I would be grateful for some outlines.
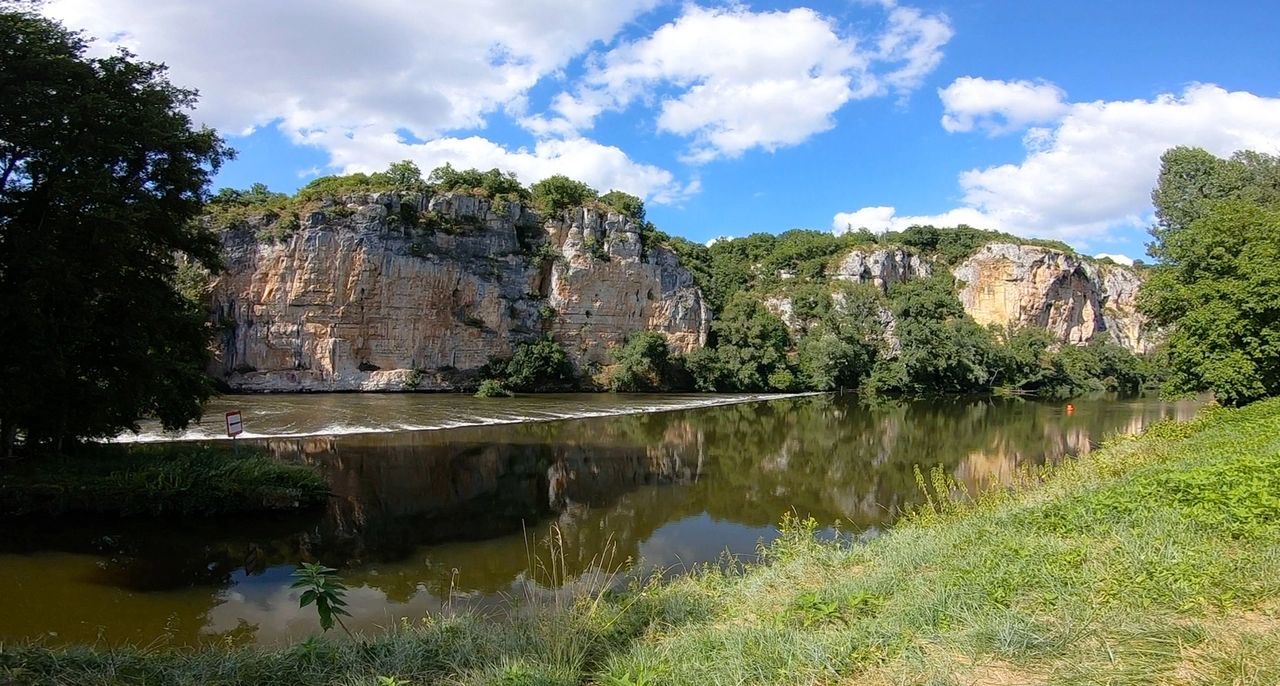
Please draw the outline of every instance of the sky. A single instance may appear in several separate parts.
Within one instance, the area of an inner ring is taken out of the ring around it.
[[[94,53],[125,47],[141,58],[168,64],[172,82],[201,91],[194,119],[219,129],[239,154],[218,173],[214,186],[246,187],[255,181],[289,193],[319,175],[382,170],[391,162],[410,158],[426,172],[440,164],[514,171],[526,185],[557,172],[586,181],[602,192],[617,188],[646,198],[649,219],[665,231],[697,241],[798,228],[892,230],[918,223],[973,226],[1065,241],[1086,253],[1141,259],[1153,218],[1150,197],[1162,152],[1175,145],[1199,146],[1223,157],[1241,148],[1280,154],[1280,13],[1271,1],[1019,0],[948,1],[866,0],[728,2],[640,0],[48,0],[41,11],[94,38]]]

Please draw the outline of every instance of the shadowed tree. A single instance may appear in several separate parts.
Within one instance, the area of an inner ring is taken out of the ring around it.
[[[132,426],[139,416],[156,415],[167,427],[179,427],[197,416],[210,391],[204,372],[209,332],[200,306],[183,297],[174,286],[179,259],[216,269],[219,255],[216,238],[193,221],[201,210],[211,174],[232,153],[211,129],[194,127],[186,112],[194,105],[196,93],[168,83],[163,65],[139,61],[125,51],[103,58],[87,57],[85,39],[55,22],[11,5],[0,7],[0,179],[0,317],[6,333],[0,337],[0,421],[4,453],[10,454],[16,444],[60,446],[67,439],[107,436]]]

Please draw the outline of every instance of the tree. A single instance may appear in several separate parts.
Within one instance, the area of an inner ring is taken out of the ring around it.
[[[410,160],[405,160],[398,162],[392,163],[384,173],[387,181],[397,190],[415,190],[421,188],[424,184],[420,168]]]
[[[573,367],[561,345],[549,337],[519,345],[510,360],[500,366],[505,380],[505,385],[512,390],[522,392],[530,392],[558,390],[571,386],[573,382]]]
[[[644,224],[646,212],[643,200],[636,196],[617,190],[612,190],[600,197],[601,202],[637,223]]]
[[[706,366],[710,370],[714,370],[720,377],[719,390],[731,391],[790,390],[793,376],[778,374],[788,367],[787,353],[791,347],[790,335],[784,323],[757,299],[741,292],[730,300],[719,320],[713,323],[712,328],[717,338],[715,350],[716,364]]]
[[[647,331],[634,334],[628,338],[625,344],[612,352],[617,365],[609,378],[609,389],[616,392],[654,391],[667,389],[670,385],[670,351],[664,334],[654,331]]]
[[[1201,150],[1176,147],[1163,155],[1161,175],[1153,195],[1159,223],[1150,230],[1155,239],[1148,252],[1159,259],[1139,293],[1139,306],[1157,324],[1168,328],[1167,357],[1169,368],[1166,390],[1175,393],[1210,391],[1224,404],[1239,405],[1280,393],[1280,157],[1241,152],[1224,161]]]
[[[597,192],[586,184],[563,175],[554,175],[533,184],[530,188],[531,199],[541,211],[551,214],[558,214],[570,208],[581,206],[597,197]]]
[[[504,172],[496,168],[483,172],[475,169],[457,170],[447,163],[432,170],[428,178],[428,184],[440,191],[452,191],[475,192],[491,199],[501,198],[509,200],[522,201],[529,198],[529,191],[525,189],[513,172]]]
[[[0,9],[0,183],[0,318],[6,330],[0,341],[0,446],[8,454],[19,441],[29,448],[45,445],[58,448],[68,439],[108,436],[133,426],[141,415],[156,415],[167,428],[180,427],[197,416],[211,389],[204,373],[209,335],[202,308],[184,299],[174,286],[178,255],[211,270],[219,267],[218,239],[193,221],[202,208],[211,175],[232,153],[211,129],[194,127],[186,112],[194,105],[196,93],[168,83],[163,65],[139,61],[126,51],[100,58],[87,57],[85,39],[55,22],[24,10]]]

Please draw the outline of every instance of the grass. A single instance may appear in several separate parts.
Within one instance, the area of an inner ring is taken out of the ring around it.
[[[111,516],[201,516],[274,510],[289,510],[322,505],[329,491],[323,477],[309,467],[282,464],[251,448],[235,452],[228,449],[189,444],[131,447],[93,444],[79,447],[69,456],[36,457],[11,465],[5,465],[0,473],[0,516],[106,515]]]
[[[637,582],[623,593],[584,593],[577,602],[519,603],[498,619],[466,615],[429,618],[354,642],[313,640],[281,650],[228,647],[184,651],[92,648],[54,649],[28,645],[0,646],[0,682],[52,684],[379,684],[596,684],[616,686],[671,684],[1081,684],[1280,684],[1280,399],[1235,410],[1212,409],[1188,424],[1158,424],[1140,438],[1115,438],[1103,449],[1046,473],[1028,473],[1015,487],[969,501],[942,475],[921,476],[932,504],[865,545],[818,541],[813,522],[790,521],[758,566],[718,565],[667,581]]]

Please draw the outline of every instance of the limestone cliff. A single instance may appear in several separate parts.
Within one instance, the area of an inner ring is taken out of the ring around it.
[[[916,278],[926,278],[932,275],[933,269],[929,261],[903,248],[887,248],[876,250],[855,250],[844,257],[836,266],[834,277],[841,280],[870,284],[885,292],[893,284]]]
[[[1135,298],[1141,279],[1135,271],[1116,265],[1102,265],[1065,252],[1042,247],[993,242],[955,267],[953,274],[961,284],[960,299],[967,311],[980,324],[1036,325],[1046,328],[1065,343],[1083,344],[1104,333],[1110,333],[1114,341],[1136,353],[1146,353],[1153,345],[1152,334],[1145,319],[1136,309]]]
[[[212,373],[233,389],[258,391],[447,390],[474,379],[478,369],[494,357],[510,354],[515,344],[549,334],[561,343],[579,367],[607,360],[607,350],[638,330],[664,331],[673,350],[684,352],[705,344],[711,314],[691,276],[666,248],[642,246],[638,227],[623,216],[601,209],[579,208],[548,218],[520,205],[459,194],[419,195],[380,194],[327,202],[302,218],[297,229],[280,241],[259,239],[273,218],[248,221],[222,233],[227,270],[213,282],[213,310],[220,333]]]
[[[1136,295],[1142,279],[1134,270],[1114,264],[1101,264],[1070,253],[1043,247],[1008,243],[989,243],[950,270],[961,286],[959,297],[966,311],[981,325],[1034,325],[1048,329],[1063,343],[1084,344],[1107,332],[1115,342],[1136,353],[1145,353],[1153,347],[1156,333],[1136,308]],[[902,248],[856,249],[833,264],[832,275],[835,279],[871,285],[885,291],[895,283],[929,276],[946,266]],[[789,296],[777,295],[764,299],[765,305],[793,329],[802,328],[808,323],[797,320]],[[885,321],[886,339],[891,349],[895,346],[892,316]]]

